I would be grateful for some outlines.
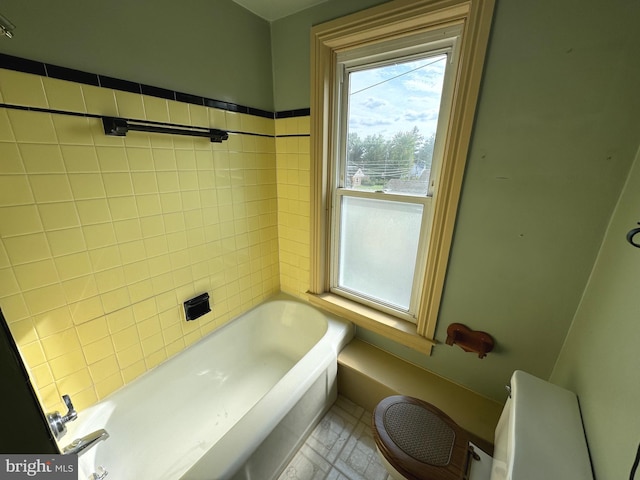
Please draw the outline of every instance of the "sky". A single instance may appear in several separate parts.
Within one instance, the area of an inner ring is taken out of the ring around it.
[[[381,134],[389,140],[396,132],[412,130],[415,125],[425,138],[435,132],[436,128],[446,61],[446,55],[438,56],[364,70],[351,72],[349,82],[350,92],[349,133],[357,133],[363,140],[367,135]]]

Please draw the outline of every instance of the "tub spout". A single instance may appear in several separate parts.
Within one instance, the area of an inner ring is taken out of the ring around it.
[[[70,444],[62,449],[62,454],[66,455],[69,454],[75,454],[80,455],[100,442],[105,440],[110,437],[108,433],[105,429],[100,429],[74,441]]]

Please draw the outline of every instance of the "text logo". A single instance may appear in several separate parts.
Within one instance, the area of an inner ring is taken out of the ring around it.
[[[77,480],[78,463],[78,459],[76,455],[49,455],[45,454],[41,455],[0,454],[0,480],[38,479],[57,480]]]

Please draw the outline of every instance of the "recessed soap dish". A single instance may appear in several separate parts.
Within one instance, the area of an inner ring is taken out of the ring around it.
[[[184,302],[185,317],[187,321],[194,320],[207,313],[211,311],[209,300],[209,294],[205,292],[202,294],[195,297]]]

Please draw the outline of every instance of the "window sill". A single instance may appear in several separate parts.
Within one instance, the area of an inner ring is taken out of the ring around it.
[[[315,305],[350,321],[357,325],[429,356],[432,348],[436,342],[419,335],[415,324],[397,318],[331,293],[314,294],[307,291],[308,298],[310,302]]]

